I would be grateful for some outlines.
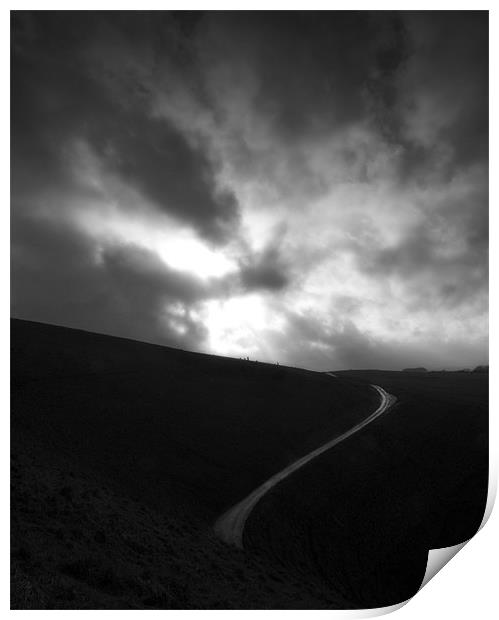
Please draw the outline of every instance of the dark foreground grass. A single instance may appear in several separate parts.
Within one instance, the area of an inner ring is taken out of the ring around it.
[[[14,454],[12,463],[11,570],[11,609],[133,609],[322,608],[343,606],[343,600],[312,578],[304,579],[294,571],[275,566],[257,553],[248,555],[224,544],[213,535],[211,529],[177,505],[159,512],[118,492],[115,487],[104,484],[100,477],[77,472],[74,461],[43,453],[37,446],[32,446],[28,453]]]
[[[299,566],[305,576],[314,572],[335,590],[360,607],[375,607],[395,604],[416,594],[424,575],[428,549],[446,547],[465,541],[475,534],[482,520],[487,496],[488,468],[488,376],[483,374],[453,373],[430,373],[421,375],[393,372],[360,371],[338,374],[378,384],[399,398],[395,408],[358,433],[308,465],[278,486],[257,506],[246,527],[245,548],[263,550],[286,566]]]
[[[302,370],[197,354],[80,331],[16,320],[12,321],[12,534],[13,608],[83,607],[88,608],[296,608],[349,606],[313,574],[297,575],[293,567],[274,569],[274,560],[232,550],[215,539],[210,526],[218,515],[287,464],[355,424],[378,406],[376,394],[362,381],[348,377],[341,380]]]

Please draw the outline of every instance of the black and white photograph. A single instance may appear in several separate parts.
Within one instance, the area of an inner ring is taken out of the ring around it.
[[[10,10],[10,434],[10,609],[17,610],[375,610],[404,604],[481,528],[490,513],[489,428],[489,16],[488,10],[299,10]]]

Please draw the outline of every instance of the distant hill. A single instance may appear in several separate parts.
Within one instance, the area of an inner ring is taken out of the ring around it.
[[[416,367],[414,368],[407,368],[403,369],[403,372],[414,372],[423,373],[428,372],[426,368],[422,367]]]
[[[489,366],[487,365],[479,365],[473,369],[473,372],[480,373],[488,373],[489,371]]]

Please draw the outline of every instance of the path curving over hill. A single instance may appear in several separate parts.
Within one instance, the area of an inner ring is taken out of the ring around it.
[[[371,385],[379,394],[381,398],[380,404],[376,410],[364,420],[342,434],[297,460],[270,478],[245,498],[227,511],[216,520],[214,527],[215,533],[225,542],[236,546],[242,549],[244,528],[247,520],[253,509],[263,496],[276,485],[297,470],[321,454],[340,443],[360,430],[384,413],[395,404],[397,398],[377,385]],[[326,374],[336,377],[331,372]]]

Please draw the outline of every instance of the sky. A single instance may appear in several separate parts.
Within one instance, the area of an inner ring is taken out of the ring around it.
[[[48,12],[14,12],[11,24],[11,316],[152,342],[185,349],[323,370],[355,368],[463,368],[488,362],[488,16],[486,12]]]

